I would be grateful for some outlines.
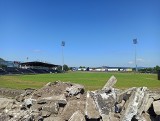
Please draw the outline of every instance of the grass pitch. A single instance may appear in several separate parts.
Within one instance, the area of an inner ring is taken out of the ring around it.
[[[109,78],[113,75],[117,78],[118,81],[117,82],[115,86],[115,88],[124,89],[132,87],[138,87],[145,86],[153,90],[160,90],[160,81],[158,80],[157,79],[157,75],[155,74],[145,74],[125,73],[117,73],[97,72],[68,72],[70,73],[56,74],[47,74],[27,75],[16,75],[0,76],[0,87],[18,89],[33,88],[38,89],[36,88],[40,88],[49,82],[53,82],[59,80],[66,82],[70,82],[77,83],[81,84],[85,86],[86,90],[93,90],[102,88]]]

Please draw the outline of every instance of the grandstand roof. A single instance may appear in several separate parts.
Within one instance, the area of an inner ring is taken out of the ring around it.
[[[36,66],[49,67],[57,67],[58,65],[46,63],[42,62],[34,61],[32,62],[27,62],[21,63],[22,66],[26,66],[24,65],[29,66]]]

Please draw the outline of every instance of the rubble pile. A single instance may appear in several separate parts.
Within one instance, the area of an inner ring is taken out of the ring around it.
[[[13,98],[17,96],[17,95],[21,95],[20,94],[25,92],[25,90],[20,90],[12,89],[0,88],[0,96],[7,97],[12,97]]]
[[[139,88],[134,87],[123,91],[118,89],[112,88],[117,81],[117,80],[113,75],[101,90],[89,91],[85,92],[83,85],[66,82],[57,81],[55,82],[51,82],[47,84],[42,88],[37,90],[27,90],[22,94],[15,97],[15,99],[0,98],[0,121],[160,121],[160,94],[148,90],[147,87],[137,87]]]

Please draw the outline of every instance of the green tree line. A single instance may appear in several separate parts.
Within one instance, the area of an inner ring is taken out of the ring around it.
[[[159,69],[160,71],[160,66],[156,65],[158,66],[156,66],[153,68],[149,68],[139,69],[139,72],[144,73],[158,73]]]

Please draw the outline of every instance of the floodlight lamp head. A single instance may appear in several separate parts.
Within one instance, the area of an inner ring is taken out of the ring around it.
[[[61,46],[65,46],[65,41],[62,41]]]
[[[133,44],[137,44],[138,43],[137,39],[133,39]]]

